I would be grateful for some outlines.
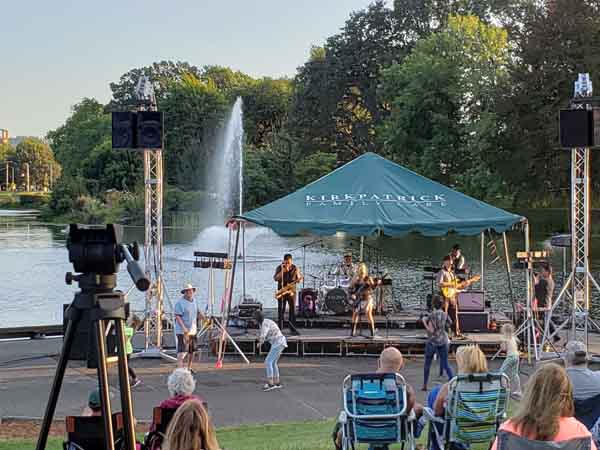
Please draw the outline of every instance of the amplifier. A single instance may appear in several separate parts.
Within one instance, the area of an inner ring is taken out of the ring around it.
[[[470,312],[482,312],[485,310],[485,306],[484,291],[471,290],[471,291],[460,292],[458,295],[458,307],[459,311]]]
[[[464,332],[487,331],[489,323],[489,312],[458,312],[458,318],[460,326],[460,330]]]
[[[262,311],[262,304],[258,302],[251,303],[243,302],[238,305],[238,316],[241,318],[252,318],[255,311],[260,310]]]

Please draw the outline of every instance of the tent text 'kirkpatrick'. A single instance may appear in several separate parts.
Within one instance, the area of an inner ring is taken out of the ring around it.
[[[432,206],[436,204],[440,206],[446,206],[446,199],[444,194],[424,195],[407,195],[385,194],[373,194],[362,193],[358,194],[335,194],[313,195],[306,195],[305,200],[306,206],[340,206],[345,204],[365,206],[371,204],[395,204],[397,205],[406,204],[418,206]]]

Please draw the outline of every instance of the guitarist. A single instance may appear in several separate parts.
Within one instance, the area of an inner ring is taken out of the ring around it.
[[[454,331],[457,337],[461,337],[460,326],[458,319],[458,306],[456,288],[457,278],[452,268],[453,263],[453,259],[451,255],[446,255],[443,260],[441,271],[438,272],[436,281],[442,297],[444,301],[444,310],[453,323],[454,327]],[[445,292],[452,291],[451,297],[447,297],[442,293]]]
[[[358,267],[356,275],[352,280],[350,287],[353,311],[352,314],[352,327],[351,336],[355,336],[361,313],[366,313],[369,323],[372,337],[375,337],[375,324],[373,315],[373,311],[375,306],[373,291],[376,286],[381,283],[381,280],[370,277],[368,273],[368,269],[366,263],[360,263]]]
[[[285,254],[282,264],[278,265],[275,271],[274,279],[277,283],[278,289],[279,290],[289,285],[295,285],[301,282],[303,277],[298,267],[293,264],[291,254]],[[278,301],[278,322],[280,329],[283,329],[286,305],[289,305],[289,327],[293,335],[298,335],[299,333],[295,326],[295,289],[292,289],[291,292],[284,295],[277,299]]]

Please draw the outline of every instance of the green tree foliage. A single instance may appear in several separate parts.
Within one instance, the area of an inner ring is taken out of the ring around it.
[[[218,90],[223,91],[227,95],[229,100],[232,101],[247,87],[254,83],[254,79],[248,75],[240,71],[235,71],[227,67],[217,66],[205,66],[200,76],[201,79],[207,82],[212,81]]]
[[[401,64],[390,67],[384,74],[380,99],[391,106],[391,114],[380,128],[380,138],[386,155],[426,176],[457,187],[480,197],[490,197],[498,193],[497,175],[493,169],[493,157],[499,125],[495,110],[495,95],[506,83],[508,55],[507,35],[504,30],[485,24],[475,16],[451,16],[445,30],[420,41],[411,55]]]
[[[244,126],[246,140],[252,145],[259,148],[268,145],[275,131],[283,128],[287,122],[289,108],[293,90],[292,82],[288,79],[279,79],[263,78],[248,85],[241,92],[243,100]]]
[[[555,200],[567,193],[569,185],[569,152],[558,149],[558,110],[567,107],[573,95],[573,84],[579,72],[590,72],[596,91],[600,85],[600,32],[600,4],[593,0],[555,0],[547,5],[539,5],[526,14],[514,64],[510,70],[511,88],[505,91],[500,103],[499,112],[506,124],[501,145],[498,169],[514,196],[521,201],[531,201]],[[600,188],[600,169],[597,164],[592,164],[595,191]],[[563,203],[569,201],[563,196]],[[591,156],[596,159],[597,153]]]
[[[180,81],[172,82],[168,87],[168,92],[161,104],[161,109],[164,113],[165,121],[165,138],[166,178],[168,183],[186,190],[204,188],[207,163],[216,149],[212,148],[218,128],[230,106],[223,92],[219,91],[214,83],[210,80],[205,82],[191,72],[182,76]]]
[[[25,186],[26,180],[26,167],[29,166],[29,180],[31,188],[35,190],[41,190],[50,186],[50,176],[57,178],[60,176],[61,167],[56,161],[52,150],[47,144],[35,138],[26,138],[17,145],[15,150],[13,159],[15,163],[15,176],[19,180],[21,185]]]
[[[338,153],[338,159],[346,161],[366,151],[374,151],[377,147],[374,139],[375,127],[385,113],[385,107],[378,101],[377,88],[382,70],[390,65],[403,59],[407,52],[406,35],[398,26],[394,11],[386,7],[383,1],[377,1],[364,10],[353,12],[341,32],[327,39],[323,49],[313,48],[309,61],[299,68],[295,81],[296,86],[291,115],[293,130],[304,151],[311,152],[323,149]]]
[[[74,212],[76,200],[80,197],[88,194],[85,181],[82,177],[76,176],[62,176],[54,186],[51,196],[49,206],[50,210],[55,214],[60,215],[68,214]]]
[[[5,143],[0,143],[0,164],[4,162],[6,160],[10,160],[13,156],[14,158],[15,149],[13,146],[8,143],[4,144]]]

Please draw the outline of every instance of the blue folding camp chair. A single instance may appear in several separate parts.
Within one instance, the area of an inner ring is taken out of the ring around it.
[[[476,443],[490,443],[496,436],[499,425],[505,420],[508,406],[510,389],[508,376],[498,373],[485,373],[481,374],[459,375],[450,380],[448,398],[444,417],[436,417],[431,408],[424,408],[424,417],[429,423],[430,427],[428,448],[448,449],[455,448],[463,448]]]
[[[343,399],[344,409],[340,416],[340,422],[342,426],[342,448],[346,450],[352,448],[359,443],[368,443],[373,448],[384,447],[389,444],[400,443],[406,444],[410,450],[414,449],[413,419],[414,414],[407,412],[407,396],[405,379],[400,375],[391,373],[385,374],[364,374],[350,375],[345,378],[343,384]]]
[[[600,394],[599,394],[584,400],[578,399],[574,399],[575,418],[581,422],[590,430],[596,423],[600,417]]]

